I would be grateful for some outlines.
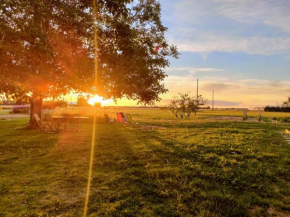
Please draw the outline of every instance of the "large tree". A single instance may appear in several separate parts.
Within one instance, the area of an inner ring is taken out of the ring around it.
[[[137,1],[129,0],[52,0],[45,1],[39,0],[5,0],[0,3],[0,94],[13,95],[17,97],[28,96],[31,107],[31,113],[30,126],[35,126],[34,113],[41,115],[42,99],[49,97],[55,97],[73,91],[98,94],[106,98],[118,98],[125,97],[149,104],[159,100],[159,95],[167,91],[162,83],[165,77],[164,68],[169,65],[168,55],[177,58],[178,54],[176,47],[169,45],[164,36],[167,28],[162,25],[160,17],[161,6],[157,0],[141,0]],[[160,48],[159,53],[156,47]]]

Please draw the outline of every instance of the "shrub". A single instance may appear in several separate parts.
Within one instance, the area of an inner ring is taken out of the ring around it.
[[[82,107],[91,107],[91,106],[88,102],[84,97],[79,97],[81,98],[78,98],[77,102],[77,106]]]
[[[67,102],[63,101],[44,101],[43,104],[43,109],[55,109],[57,107],[67,107]]]
[[[183,116],[190,117],[191,113],[196,113],[200,108],[206,104],[207,100],[205,99],[200,95],[197,100],[195,97],[190,97],[189,94],[187,94],[179,93],[179,96],[174,96],[169,105],[162,108],[160,109],[169,110],[174,114],[176,118],[181,117],[183,118]],[[181,116],[180,115],[181,112]]]
[[[12,107],[12,113],[29,113],[30,109],[30,105],[16,105]]]

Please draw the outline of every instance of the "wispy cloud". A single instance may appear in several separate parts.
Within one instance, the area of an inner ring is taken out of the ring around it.
[[[242,52],[250,54],[258,54],[265,55],[282,54],[290,52],[290,38],[277,38],[249,37],[247,38],[243,37],[221,36],[208,35],[204,34],[205,35],[199,35],[197,39],[193,40],[185,40],[173,39],[176,44],[178,45],[179,51],[184,52],[189,52],[207,54],[213,52]]]
[[[221,72],[226,71],[222,69],[210,68],[203,68],[187,67],[170,67],[172,68],[168,68],[167,71],[182,72],[180,71],[185,72],[186,72],[190,74],[194,74],[198,72],[204,73],[217,72]]]
[[[216,13],[225,17],[236,20],[240,22],[262,23],[268,25],[274,26],[280,28],[284,31],[290,33],[290,18],[289,14],[290,6],[290,2],[286,0],[245,0],[241,1],[231,0],[211,0],[214,2],[218,3],[219,5],[215,10]]]
[[[175,20],[172,25],[169,35],[170,41],[178,46],[180,52],[184,52],[201,53],[205,60],[210,53],[215,52],[241,52],[249,54],[272,55],[290,53],[290,18],[289,14],[290,8],[290,1],[280,0],[205,0],[201,1],[197,0],[180,0],[172,2],[171,9]],[[255,31],[252,26],[249,27],[244,24],[242,28],[240,23],[246,23],[255,25],[259,25],[260,29]],[[235,23],[228,24],[225,20],[225,18]],[[216,24],[212,22],[224,19],[219,23]],[[261,28],[267,34],[260,33]],[[270,28],[278,28],[275,32]],[[215,25],[221,25],[219,29]]]
[[[242,105],[242,102],[227,101],[215,100],[214,103],[215,106],[238,106]],[[211,105],[212,101],[208,101],[208,105]]]
[[[223,94],[225,98],[230,97],[236,98],[235,94],[242,96],[248,95],[274,95],[277,99],[277,95],[285,97],[290,91],[290,81],[270,80],[249,79],[245,79],[233,80],[229,78],[219,77],[207,77],[202,77],[204,78],[199,80],[200,84],[200,90],[209,93],[213,90],[215,90]],[[195,92],[196,84],[196,80],[191,74],[185,75],[187,76],[170,75],[166,78],[165,82],[165,86],[169,89],[171,93],[176,94],[180,92]]]
[[[205,19],[210,16],[215,17],[223,17],[234,20],[240,22],[253,23],[257,23],[272,26],[279,28],[284,31],[290,33],[290,25],[289,27],[290,19],[289,14],[290,6],[290,2],[286,0],[202,0],[204,1],[196,0],[173,0],[168,7],[174,13],[175,17],[179,22],[194,23],[199,23],[201,17]],[[165,0],[162,0],[163,5],[167,5],[169,1]]]

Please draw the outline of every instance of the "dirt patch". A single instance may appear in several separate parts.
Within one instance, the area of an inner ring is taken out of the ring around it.
[[[253,118],[249,118],[245,120],[244,121],[242,117],[237,117],[225,116],[223,117],[219,117],[211,118],[211,120],[215,120],[226,121],[236,121],[243,122],[241,121],[246,122],[259,122],[259,121],[258,119]],[[264,121],[260,121],[261,122],[262,122]]]
[[[286,213],[279,211],[272,207],[267,208],[269,209],[264,209],[264,208],[257,206],[253,206],[255,207],[250,208],[250,213],[254,216],[268,216],[285,217],[290,217],[290,213]]]
[[[166,127],[152,126],[146,125],[148,126],[142,126],[141,128],[144,130],[155,130],[164,129],[168,129]]]
[[[273,207],[269,207],[267,211],[267,213],[273,216],[286,217],[290,217],[290,213],[285,213],[278,211],[274,208]]]
[[[254,216],[261,216],[262,212],[263,212],[263,208],[258,206],[255,206],[249,209],[250,213]]]

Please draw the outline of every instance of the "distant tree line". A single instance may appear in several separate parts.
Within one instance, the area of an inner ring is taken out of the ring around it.
[[[290,112],[290,107],[273,106],[266,106],[264,110],[264,111],[271,112]]]
[[[266,106],[264,110],[264,111],[271,112],[290,112],[290,97],[288,97],[287,101],[285,101],[280,105],[282,106]]]

